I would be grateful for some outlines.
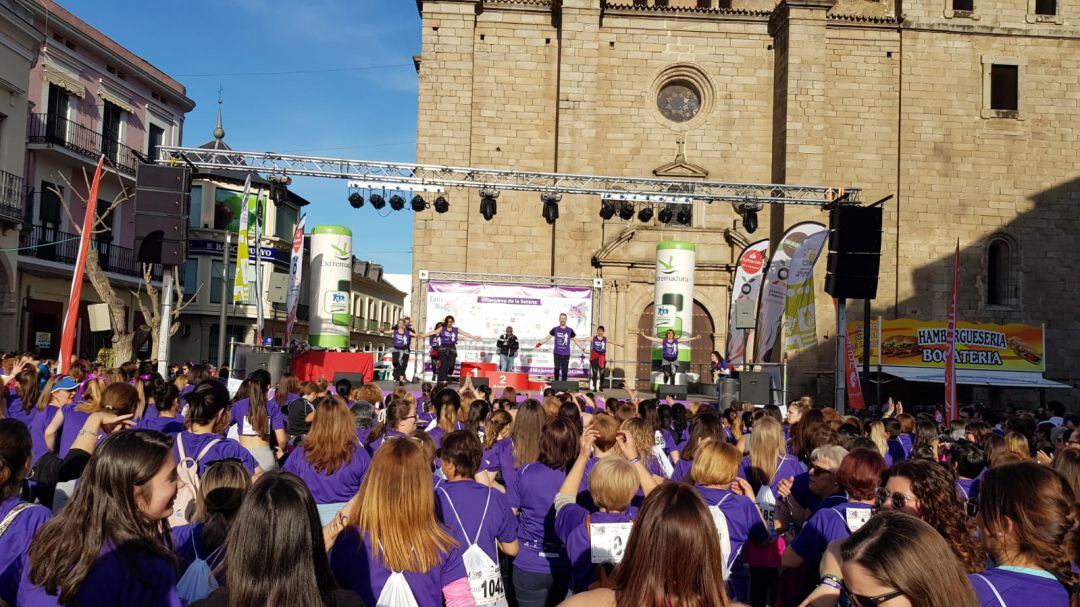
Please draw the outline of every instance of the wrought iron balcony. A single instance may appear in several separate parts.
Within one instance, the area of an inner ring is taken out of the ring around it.
[[[16,222],[21,221],[24,213],[25,191],[22,177],[0,170],[0,219]]]
[[[135,175],[138,162],[133,149],[99,132],[57,115],[45,113],[36,113],[29,116],[28,123],[27,140],[29,144],[43,144],[63,147],[85,157],[89,162],[96,163],[100,155],[104,154],[114,168],[120,172],[131,176]]]
[[[78,235],[61,231],[50,227],[38,225],[21,233],[19,255],[66,264],[73,264],[77,261],[79,242]],[[97,253],[102,270],[131,276],[142,277],[142,272],[133,249],[113,244],[106,238],[93,238],[92,245]]]

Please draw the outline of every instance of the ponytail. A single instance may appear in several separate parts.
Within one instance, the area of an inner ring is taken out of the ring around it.
[[[25,367],[16,377],[16,385],[15,389],[21,399],[21,407],[24,413],[30,413],[31,409],[37,405],[38,410],[44,410],[46,403],[39,404],[40,387],[37,369],[33,367]]]
[[[267,393],[270,383],[270,374],[261,368],[249,374],[247,379],[249,407],[247,417],[255,433],[261,437],[266,438],[270,433],[270,425],[267,407]]]
[[[205,425],[213,422],[219,414],[223,410],[229,405],[229,399],[228,390],[219,382],[212,380],[208,380],[197,384],[193,390],[186,395],[185,399],[188,405],[187,418],[188,425]]]

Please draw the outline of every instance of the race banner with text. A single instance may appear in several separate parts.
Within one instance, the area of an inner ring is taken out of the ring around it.
[[[814,268],[825,245],[829,230],[823,230],[808,235],[789,262],[789,274],[784,314],[784,353],[790,355],[795,354],[817,343],[814,281]]]
[[[958,321],[956,325],[956,369],[1045,372],[1044,330],[1042,326],[1019,324],[974,323]],[[870,365],[915,367],[930,368],[945,368],[948,324],[947,320],[927,321],[903,318],[891,320],[873,321]],[[847,326],[857,361],[862,359],[862,320],[849,322]]]
[[[306,215],[301,217],[295,228],[294,233],[290,259],[289,276],[289,282],[286,307],[287,315],[285,334],[283,342],[288,347],[296,320],[297,309],[300,297],[303,271],[303,256],[304,230],[306,222]]]
[[[748,337],[751,329],[737,329],[737,308],[741,302],[750,302],[756,306],[760,293],[765,266],[765,260],[768,253],[769,241],[765,239],[748,245],[739,256],[731,289],[731,301],[729,311],[729,322],[726,352],[727,360],[733,364],[741,364],[745,362]]]
[[[791,266],[793,260],[807,258],[804,246],[807,250],[820,249],[820,244],[815,235],[827,234],[827,228],[822,224],[814,222],[804,222],[795,225],[787,230],[773,254],[766,269],[758,307],[758,313],[755,334],[754,361],[759,362],[778,361],[780,357],[773,352],[779,340],[788,294],[788,282],[792,272],[796,269]]]
[[[240,212],[237,242],[238,243],[237,256],[235,262],[235,271],[232,304],[245,303],[250,299],[251,289],[249,282],[252,276],[250,267],[249,238],[249,212],[244,211],[250,204],[244,204],[249,198],[251,179],[250,173],[245,181],[243,192],[240,200],[243,207]]]
[[[587,339],[591,336],[593,308],[593,290],[589,288],[448,282],[428,282],[426,290],[426,326],[422,330],[430,331],[449,314],[462,330],[482,338],[480,342],[462,339],[457,344],[458,362],[499,362],[495,342],[508,326],[512,327],[521,345],[512,371],[542,376],[554,374],[554,363],[551,342],[538,350],[532,346],[542,340],[558,322],[560,314],[568,314],[567,326],[574,330],[578,338]],[[588,352],[573,343],[568,378],[586,378],[589,372]],[[431,370],[429,360],[424,368]]]

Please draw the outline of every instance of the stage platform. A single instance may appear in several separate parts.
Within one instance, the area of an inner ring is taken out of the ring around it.
[[[629,400],[630,395],[627,390],[619,388],[601,390],[599,394],[605,398],[612,397],[622,400]],[[694,394],[690,394],[685,398],[673,397],[676,402],[706,402],[717,403],[717,397]],[[538,390],[517,390],[519,403],[527,398],[543,398],[543,389]],[[385,393],[398,388],[397,382],[391,381],[378,380],[372,383],[378,384]],[[404,387],[416,396],[421,395],[422,382],[406,382]],[[637,392],[639,399],[656,398],[656,393],[642,390]],[[500,398],[503,388],[495,387],[491,390],[493,398]],[[589,393],[587,381],[582,381],[580,393]],[[456,390],[461,386],[455,382],[449,385]]]

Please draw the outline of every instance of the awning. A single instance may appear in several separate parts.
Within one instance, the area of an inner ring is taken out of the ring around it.
[[[81,99],[85,96],[85,87],[79,80],[77,76],[63,72],[52,66],[46,64],[44,72],[47,81],[65,90]]]
[[[121,110],[131,114],[135,113],[129,101],[120,95],[111,92],[103,86],[100,86],[98,93],[103,101],[107,101],[120,108]]]
[[[998,371],[957,369],[957,383],[963,385],[973,385],[1021,388],[1073,388],[1070,385],[1046,379],[1039,372],[1011,371]],[[944,370],[940,368],[929,368],[898,366],[882,366],[882,372],[908,381],[934,383],[944,383]]]

